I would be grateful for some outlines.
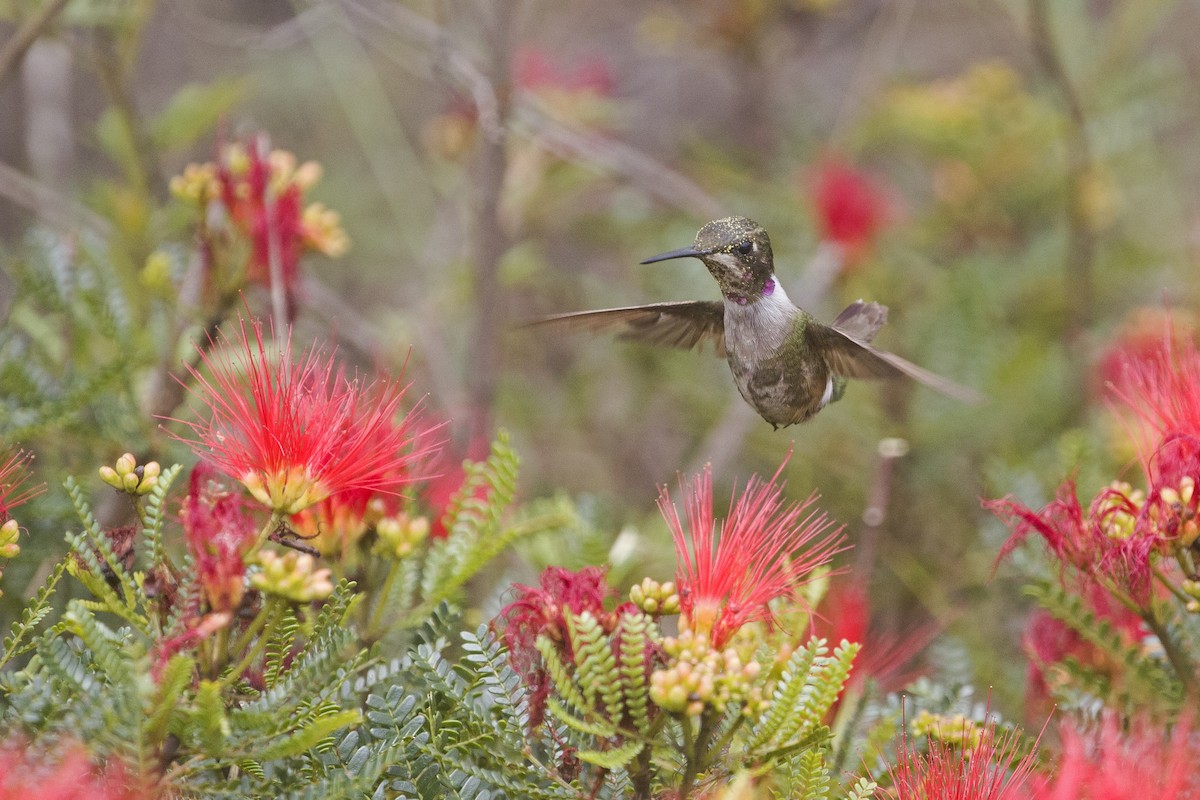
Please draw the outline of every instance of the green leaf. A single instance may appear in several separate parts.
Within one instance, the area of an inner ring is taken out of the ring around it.
[[[224,78],[208,84],[187,84],[178,89],[165,107],[149,124],[149,131],[152,142],[160,151],[184,150],[209,133],[220,119],[227,115],[230,110],[247,95],[246,81],[239,79]]]
[[[580,760],[607,770],[615,770],[624,767],[640,754],[646,745],[643,741],[631,739],[616,747],[605,750],[579,750],[576,755]]]

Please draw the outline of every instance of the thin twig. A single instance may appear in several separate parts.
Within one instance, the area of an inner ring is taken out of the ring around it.
[[[535,97],[518,91],[513,98],[505,123],[554,155],[591,169],[619,176],[661,202],[705,219],[720,216],[721,204],[691,179],[628,143],[562,122],[543,110]],[[398,56],[393,40],[377,42],[381,31],[400,36],[421,49],[428,58],[423,75],[432,78],[440,76],[468,93],[479,114],[479,124],[485,135],[494,138],[502,133],[499,115],[499,94],[494,84],[451,35],[436,23],[395,3],[380,8],[361,0],[343,0],[341,5],[348,13],[347,18],[356,20],[355,33],[371,43],[380,54],[405,67],[412,67]]]
[[[12,36],[0,48],[0,85],[4,82],[29,49],[46,30],[65,7],[70,0],[49,0],[38,12],[26,19]]]
[[[1068,301],[1066,343],[1069,350],[1076,351],[1082,346],[1082,336],[1093,316],[1094,294],[1093,268],[1096,242],[1082,202],[1083,195],[1094,171],[1094,163],[1084,107],[1063,62],[1050,25],[1047,0],[1029,0],[1029,28],[1033,53],[1046,76],[1056,88],[1066,106],[1065,146],[1067,151],[1067,206],[1068,238],[1065,259],[1065,296]],[[1076,386],[1071,386],[1071,395],[1083,396]],[[1083,380],[1082,370],[1076,370],[1075,380]],[[1083,364],[1085,359],[1075,358],[1072,363]]]
[[[0,196],[38,215],[48,224],[61,230],[77,230],[80,226],[103,237],[111,233],[112,226],[106,219],[68,196],[58,192],[8,164],[0,162]]]

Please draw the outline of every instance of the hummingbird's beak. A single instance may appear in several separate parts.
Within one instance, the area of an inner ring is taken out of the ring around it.
[[[642,261],[639,263],[644,265],[674,259],[688,257],[700,257],[707,254],[706,252],[697,250],[692,247],[687,247],[666,252],[653,256]]]

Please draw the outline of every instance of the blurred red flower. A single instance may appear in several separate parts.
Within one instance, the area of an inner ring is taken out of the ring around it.
[[[153,797],[154,793],[145,782],[132,775],[121,760],[111,757],[104,759],[104,767],[97,766],[85,745],[71,741],[60,746],[57,752],[40,752],[22,740],[10,740],[0,746],[0,800],[75,800],[82,797],[91,800],[141,800]]]
[[[411,479],[406,467],[420,455],[410,447],[418,435],[415,411],[395,422],[407,387],[391,380],[366,384],[347,377],[332,357],[315,348],[294,358],[290,338],[280,344],[277,355],[268,354],[261,323],[240,321],[240,340],[220,342],[226,346],[201,353],[211,377],[206,377],[198,368],[186,365],[197,385],[191,391],[208,409],[208,419],[186,423],[195,438],[179,437],[226,474],[244,484],[253,496],[277,514],[292,515],[332,495],[352,490],[391,494]]]
[[[864,256],[888,217],[888,204],[885,194],[865,175],[838,158],[830,158],[820,166],[812,182],[812,199],[822,240],[840,245],[848,265],[852,265]]]
[[[513,66],[514,81],[517,86],[528,91],[552,90],[573,93],[592,93],[601,97],[611,96],[614,88],[614,79],[608,62],[598,58],[587,60],[568,70],[555,65],[542,50],[532,47],[522,47],[516,54]]]
[[[1061,729],[1063,751],[1053,778],[1037,777],[1034,781],[1032,800],[1197,800],[1200,796],[1200,773],[1196,768],[1200,755],[1200,747],[1194,737],[1188,719],[1177,723],[1173,733],[1167,735],[1159,728],[1141,719],[1125,729],[1114,714],[1106,714],[1098,729],[1084,733],[1065,723]]]
[[[871,630],[869,592],[865,581],[855,578],[848,580],[835,582],[826,594],[813,618],[813,635],[834,643],[844,640],[863,645],[857,657],[849,681],[851,687],[860,685],[867,680],[873,680],[884,693],[896,692],[920,676],[920,669],[908,668],[917,656],[933,641],[939,630],[936,625],[924,625],[903,633],[883,633]]]
[[[681,520],[665,486],[661,489],[658,505],[672,532],[678,564],[676,577],[682,617],[694,631],[709,633],[714,648],[721,649],[732,634],[746,624],[755,620],[774,621],[769,605],[776,597],[793,596],[815,568],[825,565],[842,547],[841,529],[830,531],[832,523],[824,513],[808,510],[816,500],[815,493],[802,503],[785,504],[778,472],[767,482],[754,475],[739,496],[735,493],[727,520],[714,524],[711,469],[707,467],[685,490],[686,527]]]

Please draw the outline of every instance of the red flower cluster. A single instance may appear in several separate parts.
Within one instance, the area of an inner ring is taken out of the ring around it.
[[[592,614],[610,634],[618,623],[621,614],[630,604],[625,604],[610,612],[605,608],[616,595],[605,581],[605,570],[598,567],[587,567],[577,572],[552,566],[544,570],[536,587],[518,584],[513,587],[516,598],[501,610],[491,625],[500,632],[509,654],[510,662],[516,672],[522,676],[530,693],[530,724],[537,727],[543,719],[546,699],[552,686],[535,645],[539,637],[547,635],[567,658],[572,655],[565,611],[577,616],[586,613]]]
[[[198,580],[211,613],[232,613],[239,607],[244,593],[245,557],[256,541],[257,527],[246,511],[241,497],[214,489],[211,480],[214,472],[202,461],[191,473],[189,492],[184,501],[181,514],[188,549],[194,560]]]
[[[769,482],[753,476],[740,496],[734,496],[728,518],[718,525],[714,523],[711,469],[707,467],[686,490],[686,527],[664,486],[657,503],[672,532],[678,562],[676,582],[679,591],[681,615],[692,631],[709,633],[714,648],[721,649],[732,634],[750,621],[774,621],[769,603],[778,597],[793,596],[813,570],[828,563],[842,548],[840,529],[831,532],[832,522],[822,513],[808,510],[817,497],[813,495],[802,503],[787,504],[783,501],[778,471]]]
[[[305,205],[305,194],[320,177],[320,166],[311,161],[297,166],[295,157],[287,151],[270,149],[266,136],[260,135],[245,144],[237,143],[223,147],[216,164],[192,165],[181,175],[172,180],[171,187],[175,195],[201,203],[206,220],[223,217],[251,243],[251,253],[245,265],[245,278],[270,287],[278,279],[286,299],[288,320],[294,316],[297,296],[300,257],[310,248],[336,258],[348,248],[348,241],[337,214],[318,203]],[[212,214],[214,205],[224,213]]]
[[[1068,479],[1059,489],[1057,498],[1038,512],[1010,498],[986,501],[985,506],[1013,528],[1013,534],[1000,551],[997,561],[1001,561],[1033,533],[1040,535],[1059,564],[1061,578],[1070,578],[1078,586],[1084,588],[1097,581],[1107,589],[1119,591],[1144,608],[1151,600],[1151,554],[1160,543],[1156,535],[1141,535],[1136,528],[1141,498],[1131,490],[1119,485],[1107,488],[1097,495],[1086,513],[1080,503],[1074,482]]]
[[[329,497],[347,492],[394,494],[399,486],[411,480],[407,467],[419,454],[410,447],[418,435],[413,412],[396,422],[406,387],[391,381],[366,384],[347,377],[331,356],[314,349],[294,358],[289,336],[274,356],[268,353],[261,324],[242,321],[240,339],[232,343],[222,337],[221,347],[201,353],[211,377],[188,365],[197,387],[189,390],[208,408],[208,419],[186,423],[195,438],[183,438],[198,454],[247,487],[254,497],[278,515],[293,515]],[[419,438],[428,448],[429,436]]]

